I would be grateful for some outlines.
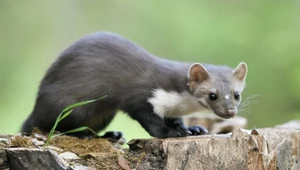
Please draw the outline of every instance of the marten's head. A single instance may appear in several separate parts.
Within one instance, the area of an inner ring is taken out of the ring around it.
[[[238,110],[238,106],[240,103],[242,98],[241,94],[245,86],[245,81],[247,73],[247,67],[246,63],[242,62],[234,69],[224,66],[207,65],[203,64],[196,63],[191,66],[188,73],[188,85],[190,93],[198,99],[199,104],[206,108],[211,110],[217,115],[223,118],[232,118],[237,114]]]

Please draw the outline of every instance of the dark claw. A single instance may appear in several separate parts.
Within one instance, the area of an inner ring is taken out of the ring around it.
[[[191,126],[193,127],[189,127],[188,130],[192,133],[191,136],[201,135],[208,134],[208,130],[204,127],[200,126]]]
[[[198,128],[194,128],[194,130],[198,133],[200,133],[200,130]]]
[[[177,137],[182,137],[182,134],[178,132],[177,133]]]

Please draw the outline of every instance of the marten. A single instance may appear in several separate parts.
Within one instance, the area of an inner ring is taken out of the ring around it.
[[[153,137],[162,138],[184,137],[191,135],[200,135],[207,132],[203,126],[186,127],[181,117],[195,112],[208,110],[223,118],[233,118],[238,112],[238,106],[241,101],[241,94],[245,86],[245,80],[247,73],[247,65],[242,61],[235,69],[225,66],[173,61],[157,57],[129,40],[117,34],[105,32],[98,32],[84,36],[64,50],[50,67],[41,82],[33,110],[23,125],[21,132],[31,132],[35,126],[43,131],[49,132],[53,126],[57,117],[66,106],[82,101],[99,98],[105,96],[102,100],[77,108],[57,126],[56,131],[63,132],[83,126],[87,126],[97,132],[104,129],[112,120],[118,111],[123,111],[136,121]],[[90,131],[82,131],[72,135],[83,137],[92,135]],[[103,136],[120,138],[122,134],[110,132]],[[126,121],[123,126],[126,127]]]

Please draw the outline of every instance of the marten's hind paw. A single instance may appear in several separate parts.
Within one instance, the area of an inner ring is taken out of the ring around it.
[[[106,132],[103,136],[100,137],[103,138],[107,138],[120,139],[122,136],[123,138],[123,133],[121,132],[116,131],[118,132],[115,131],[108,131],[110,132]]]
[[[188,128],[188,131],[191,132],[190,135],[191,136],[203,135],[208,134],[208,131],[205,127],[201,126],[192,126]]]
[[[103,138],[108,140],[114,143],[118,142],[118,143],[122,144],[125,143],[125,138],[123,138],[123,133],[121,132],[110,131],[108,132],[107,132],[103,135],[102,136],[98,136],[99,138]]]

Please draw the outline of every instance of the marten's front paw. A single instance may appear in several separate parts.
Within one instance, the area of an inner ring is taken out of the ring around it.
[[[189,133],[190,131],[190,136],[194,136],[208,134],[208,131],[205,127],[201,126],[192,126],[188,128]]]
[[[180,130],[170,130],[167,134],[167,138],[170,138],[183,137],[189,136],[189,132],[188,131]]]

